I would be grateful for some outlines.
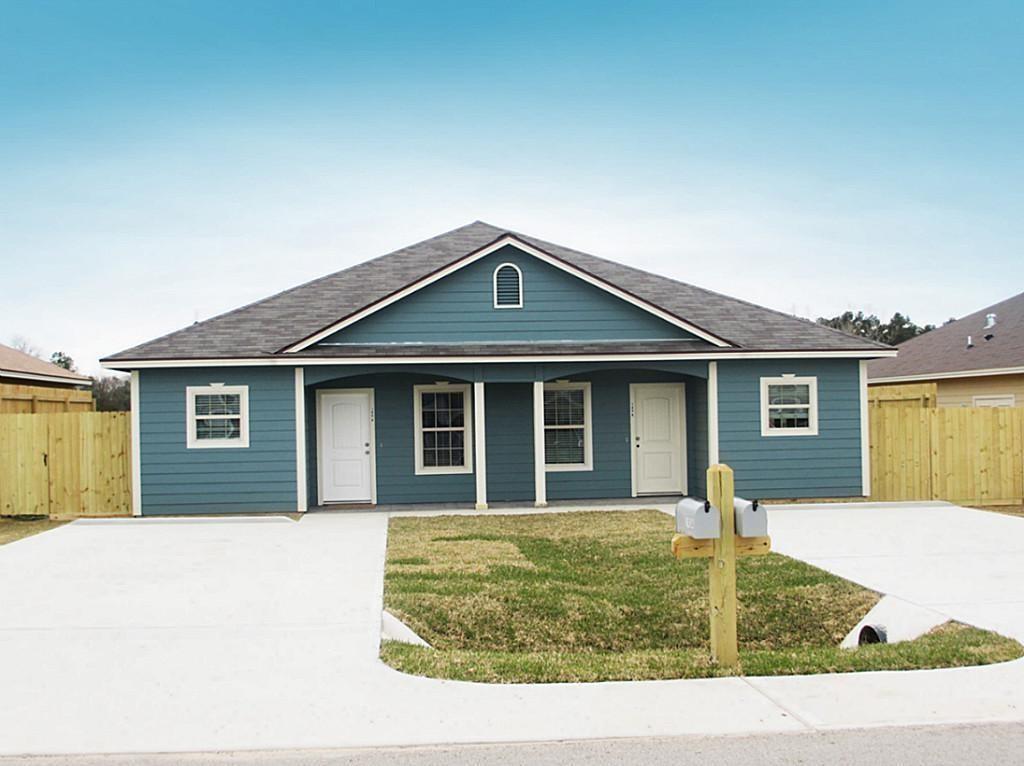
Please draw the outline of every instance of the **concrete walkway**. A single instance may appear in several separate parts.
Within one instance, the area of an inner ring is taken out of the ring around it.
[[[312,514],[299,523],[281,518],[83,521],[0,548],[0,752],[8,754],[272,749],[777,732],[884,725],[1024,720],[1024,663],[954,670],[753,679],[723,679],[570,685],[496,686],[415,678],[390,670],[377,660],[387,517],[381,514]],[[943,609],[951,616],[1024,639],[1024,520],[949,507],[795,507],[774,511],[771,524],[776,548],[888,593]]]

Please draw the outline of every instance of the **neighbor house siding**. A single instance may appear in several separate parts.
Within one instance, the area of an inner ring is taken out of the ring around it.
[[[1012,394],[1015,398],[1015,406],[1024,406],[1024,373],[1016,375],[986,376],[967,378],[947,379],[937,381],[937,402],[939,407],[974,407],[973,396],[987,396]]]
[[[859,404],[859,368],[856,360],[725,361],[718,362],[720,460],[734,469],[737,494],[758,498],[839,497],[860,496],[862,491]],[[760,377],[790,374],[817,377],[819,435],[815,436],[761,436]]]
[[[144,515],[190,514],[199,513],[290,512],[296,509],[294,373],[291,368],[239,368],[140,370],[139,415],[141,443],[141,478],[142,510]],[[249,386],[249,447],[243,448],[186,449],[186,387],[208,385],[215,382]]]
[[[322,343],[463,342],[652,339],[677,339],[694,337],[684,331],[604,291],[512,247],[506,247],[326,338]],[[523,307],[519,309],[497,309],[493,308],[492,275],[496,267],[505,262],[515,263],[523,273]]]

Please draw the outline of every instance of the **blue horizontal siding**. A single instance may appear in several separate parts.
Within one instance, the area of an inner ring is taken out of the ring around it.
[[[294,375],[290,368],[238,368],[156,369],[140,371],[140,417],[142,511],[144,515],[267,512],[290,512],[296,510]],[[249,448],[186,449],[186,387],[208,385],[212,382],[249,386]]]
[[[328,337],[324,343],[458,342],[558,340],[679,339],[694,336],[606,292],[514,248],[508,246]],[[503,262],[514,262],[523,272],[523,307],[519,309],[497,309],[493,307],[492,276],[496,267]]]
[[[485,385],[487,472],[487,493],[489,502],[510,501],[531,502],[534,498],[533,390],[532,383],[499,383]]]
[[[777,361],[722,361],[718,363],[720,459],[734,469],[737,493],[750,497],[784,498],[858,496],[862,493],[861,480],[859,369],[858,360],[781,360]],[[819,435],[815,436],[761,436],[760,378],[790,374],[817,377]]]

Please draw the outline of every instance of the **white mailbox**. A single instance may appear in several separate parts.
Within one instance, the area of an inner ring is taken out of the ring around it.
[[[695,539],[716,539],[720,537],[721,531],[721,517],[719,509],[711,505],[708,501],[691,498],[684,498],[677,503],[676,510],[676,531]]]
[[[757,500],[749,501],[739,497],[734,497],[735,527],[736,534],[741,537],[764,537],[768,535],[766,509],[760,505]]]

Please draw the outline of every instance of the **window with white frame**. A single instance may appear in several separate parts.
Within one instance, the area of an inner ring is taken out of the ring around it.
[[[761,431],[763,436],[788,435],[818,435],[817,402],[817,377],[778,376],[761,378]]]
[[[249,428],[248,387],[213,384],[206,386],[186,387],[187,425],[187,448],[235,448],[249,446]]]
[[[1005,407],[1015,407],[1015,395],[1011,393],[1009,394],[987,395],[979,395],[973,396],[972,402],[974,407],[988,407],[992,408]]]
[[[450,384],[414,385],[415,445],[416,461],[415,468],[416,474],[452,474],[472,472],[472,418],[470,386]]]
[[[590,383],[556,382],[544,384],[544,429],[545,469],[551,471],[592,470],[591,406]]]
[[[503,263],[496,268],[493,275],[493,306],[497,309],[523,308],[523,285],[522,272],[517,265],[510,263]]]

